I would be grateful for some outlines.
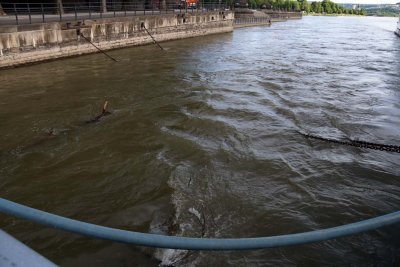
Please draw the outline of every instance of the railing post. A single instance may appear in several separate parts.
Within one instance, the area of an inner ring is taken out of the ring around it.
[[[89,12],[89,17],[91,20],[91,3],[89,0],[88,4]]]
[[[107,12],[107,5],[106,0],[101,0],[101,11],[103,12]]]
[[[43,24],[45,21],[45,17],[43,3],[41,3],[42,18]]]
[[[115,7],[115,3],[113,0],[113,10],[114,18],[116,15]]]
[[[59,10],[60,14],[63,14],[64,12],[62,1],[63,0],[57,0],[56,3],[57,1],[58,12]],[[62,19],[62,16],[61,17]]]
[[[15,2],[13,6],[14,6],[14,11],[16,19],[16,24],[18,25],[19,24],[17,10]]]
[[[32,24],[31,15],[30,8],[30,4],[28,3],[27,5],[28,9],[29,23]]]
[[[59,1],[57,5],[59,15],[60,23],[62,20],[62,14],[64,11],[61,3]]]
[[[75,16],[75,20],[77,20],[77,12],[76,3],[74,3],[74,8]]]

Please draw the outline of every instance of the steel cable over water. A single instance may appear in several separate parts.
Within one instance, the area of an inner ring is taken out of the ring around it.
[[[115,62],[118,62],[118,60],[117,60],[104,51],[98,47],[86,37],[81,33],[79,33],[79,36],[83,37],[83,38],[93,46],[99,51]]]
[[[151,38],[153,41],[153,43],[157,45],[161,50],[165,51],[165,50],[155,39],[148,30],[143,23],[143,27],[147,33]]]
[[[207,238],[197,238],[169,236],[129,231],[101,226],[67,218],[35,209],[1,198],[0,199],[0,212],[51,227],[91,237],[136,245],[163,248],[191,250],[249,250],[298,245],[327,240],[359,233],[375,229],[397,223],[400,223],[400,211],[354,223],[326,229],[293,234],[266,237],[244,238],[223,238],[219,239]]]

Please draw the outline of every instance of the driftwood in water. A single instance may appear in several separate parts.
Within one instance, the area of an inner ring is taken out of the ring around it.
[[[111,115],[111,112],[107,111],[108,101],[105,101],[105,102],[103,106],[102,112],[99,115],[92,119],[88,121],[85,122],[87,123],[94,123],[99,122],[102,118],[106,116]]]
[[[48,131],[45,136],[22,148],[21,147],[21,151],[27,150],[43,144],[50,140],[51,140],[57,137],[59,135],[53,130]],[[99,115],[92,119],[88,121],[85,122],[87,123],[95,123],[99,122],[102,118],[111,114],[111,112],[107,111],[108,101],[105,101],[104,105],[103,106],[102,111]]]
[[[45,136],[28,145],[21,148],[21,151],[24,151],[35,147],[41,145],[50,140],[51,140],[58,136],[57,135],[54,130],[49,130],[51,131],[47,132]]]

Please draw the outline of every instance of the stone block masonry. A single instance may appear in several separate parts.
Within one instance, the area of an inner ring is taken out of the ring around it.
[[[0,27],[0,68],[8,68],[48,60],[97,52],[97,49],[90,44],[83,38],[79,37],[79,31],[101,49],[106,50],[146,44],[154,42],[145,30],[146,27],[157,41],[165,41],[233,31],[233,24],[234,14],[230,11],[214,11],[216,12],[171,14],[148,16],[140,16],[94,20],[77,21],[70,23],[58,23],[60,22],[38,24]]]

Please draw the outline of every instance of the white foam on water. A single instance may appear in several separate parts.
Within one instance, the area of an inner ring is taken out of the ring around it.
[[[156,259],[160,260],[160,262],[159,266],[173,266],[183,259],[186,255],[189,252],[185,250],[167,249],[156,249],[154,256]]]
[[[167,151],[162,151],[157,155],[157,159],[167,163],[170,167],[174,167],[174,171],[172,171],[168,179],[168,185],[173,191],[170,199],[174,210],[173,217],[170,217],[166,223],[165,219],[152,222],[153,227],[152,232],[162,233],[163,234],[177,236],[200,237],[204,234],[203,215],[202,207],[203,203],[203,199],[194,190],[192,185],[188,185],[190,181],[196,182],[199,175],[203,177],[194,167],[190,161],[182,161],[178,163],[168,157]],[[200,260],[197,253],[190,252],[186,250],[172,249],[155,249],[153,256],[160,261],[160,266],[192,266],[196,261]]]
[[[177,233],[174,235],[183,235],[186,229],[192,229],[191,225],[187,223],[179,223],[179,219],[183,211],[185,211],[184,205],[185,201],[184,194],[179,190],[182,185],[179,181],[179,177],[183,174],[179,167],[178,167],[176,171],[171,174],[168,181],[169,186],[174,189],[174,193],[172,194],[171,199],[173,205],[175,209],[174,220],[170,223],[178,225]],[[176,264],[182,260],[186,256],[188,252],[187,250],[167,249],[156,249],[154,253],[154,257],[160,261],[160,266],[172,266]],[[164,158],[165,155],[160,154],[160,158]],[[165,234],[170,234],[169,232]]]
[[[201,216],[200,212],[193,207],[192,207],[188,209],[188,212],[192,214],[198,218],[200,220],[201,220]]]

